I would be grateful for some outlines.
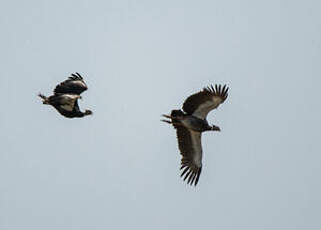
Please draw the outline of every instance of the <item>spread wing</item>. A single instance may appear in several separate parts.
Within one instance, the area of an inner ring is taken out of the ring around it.
[[[202,154],[201,137],[201,133],[199,132],[190,131],[186,128],[182,126],[176,126],[178,143],[180,151],[182,156],[181,163],[181,171],[182,169],[181,177],[185,176],[184,177],[184,182],[188,177],[187,183],[191,185],[197,185],[201,173],[202,165]]]
[[[87,90],[88,88],[82,77],[79,73],[75,73],[77,74],[71,74],[71,78],[70,76],[69,78],[58,85],[56,87],[54,90],[54,93],[57,94],[76,94],[80,95],[83,91]]]
[[[205,88],[201,91],[188,97],[185,101],[183,105],[183,109],[188,115],[192,115],[197,117],[201,119],[206,119],[208,113],[212,110],[216,108],[222,103],[225,101],[228,95],[228,86],[227,88],[225,84],[222,88],[221,85],[215,85],[215,89],[212,85],[209,87]]]

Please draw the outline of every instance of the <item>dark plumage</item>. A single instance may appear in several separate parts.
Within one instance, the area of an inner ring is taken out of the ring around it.
[[[75,94],[79,95],[83,92],[87,90],[88,88],[84,81],[82,77],[79,73],[75,73],[77,74],[71,74],[71,78],[70,76],[69,78],[58,85],[56,87],[54,90],[54,93],[57,94]]]
[[[80,94],[88,89],[88,88],[82,77],[79,73],[76,73],[63,82],[56,86],[54,90],[54,95],[47,97],[41,94],[37,95],[43,99],[43,104],[47,104],[51,105],[62,115],[68,118],[83,117],[87,115],[91,115],[93,113],[89,110],[85,110],[85,112],[80,111],[78,103],[78,99],[81,98]]]
[[[161,120],[163,121],[172,124],[176,130],[178,145],[182,157],[180,170],[182,170],[181,177],[184,177],[184,182],[187,178],[187,183],[197,185],[202,169],[202,156],[201,133],[207,131],[220,131],[219,127],[214,125],[210,126],[206,119],[208,113],[212,110],[216,108],[225,101],[228,95],[228,87],[219,85],[215,85],[215,88],[212,86],[205,88],[201,91],[190,96],[186,99],[183,105],[183,110],[172,110],[170,115],[162,115],[171,120]]]

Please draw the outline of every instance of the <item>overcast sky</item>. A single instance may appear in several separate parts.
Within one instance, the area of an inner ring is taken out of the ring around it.
[[[115,229],[156,230],[173,229],[268,230],[321,229],[321,166],[320,132],[321,128],[320,78],[321,74],[321,30],[320,1],[253,0],[207,1],[164,0],[160,1],[126,1],[122,0],[90,1],[17,1],[1,0],[0,5],[0,75],[1,79],[0,146],[0,230],[96,230]],[[203,169],[197,188],[185,184],[179,176],[180,159],[174,128],[160,121],[160,115],[181,107],[186,97],[208,85],[227,84],[230,88],[228,100],[208,116],[209,123],[220,126],[221,132],[210,132],[203,135]],[[91,109],[95,115],[77,119],[68,119],[61,116],[51,107],[41,103],[38,93],[50,95],[55,86],[76,71],[83,75],[89,87],[79,104],[82,110]]]

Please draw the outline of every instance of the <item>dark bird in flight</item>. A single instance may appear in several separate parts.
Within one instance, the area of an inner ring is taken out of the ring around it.
[[[43,99],[43,104],[51,105],[62,115],[68,118],[83,117],[87,115],[91,115],[93,111],[87,110],[84,112],[80,111],[78,103],[78,99],[82,99],[81,98],[80,94],[88,89],[88,88],[82,77],[79,73],[74,74],[70,74],[72,76],[55,87],[54,91],[54,95],[47,97],[41,94],[37,95]]]
[[[228,95],[228,87],[219,85],[215,85],[215,88],[212,86],[205,88],[201,91],[190,96],[186,99],[183,105],[183,110],[172,110],[170,115],[162,115],[171,120],[161,120],[173,125],[176,130],[179,150],[182,156],[180,169],[182,170],[181,177],[184,177],[184,182],[188,177],[187,183],[196,186],[199,180],[202,168],[202,156],[201,133],[207,131],[220,131],[220,127],[213,125],[209,125],[206,119],[207,115],[211,110],[216,109],[219,105],[225,101]]]

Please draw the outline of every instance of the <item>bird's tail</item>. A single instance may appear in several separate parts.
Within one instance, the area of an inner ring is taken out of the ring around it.
[[[38,96],[43,99],[43,104],[49,104],[48,98],[42,94],[40,93],[39,92]]]

